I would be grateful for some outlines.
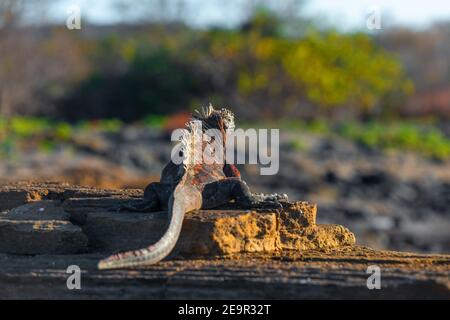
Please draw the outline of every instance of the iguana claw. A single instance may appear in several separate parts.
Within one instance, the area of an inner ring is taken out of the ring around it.
[[[263,202],[267,201],[271,202],[288,202],[288,196],[285,194],[280,194],[276,193],[270,194],[257,193],[253,194],[253,198],[254,197],[256,201]]]
[[[283,210],[283,206],[281,202],[277,200],[262,200],[264,201],[259,201],[252,204],[251,207],[253,209],[265,210],[269,209],[272,210],[274,209],[278,211],[282,211]]]

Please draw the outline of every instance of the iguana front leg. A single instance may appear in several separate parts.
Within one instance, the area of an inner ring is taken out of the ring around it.
[[[114,211],[120,211],[143,212],[151,212],[166,209],[169,198],[172,193],[173,189],[172,185],[156,182],[152,182],[145,188],[144,193],[144,197],[139,203],[135,204],[136,203],[131,204],[131,203],[122,204]]]
[[[257,194],[252,194],[247,184],[239,178],[226,178],[221,180],[206,184],[202,192],[203,204],[202,209],[211,209],[226,205],[233,201],[237,207],[246,209],[257,208],[271,208],[282,209],[282,205],[280,203],[281,197],[279,199],[273,195],[266,196]]]
[[[276,193],[272,194],[254,193],[252,195],[253,198],[253,202],[263,203],[282,202],[288,202],[288,196],[285,194],[280,194]],[[240,172],[237,167],[233,164],[230,164],[226,163],[223,168],[223,171],[227,178],[241,178],[241,176]]]

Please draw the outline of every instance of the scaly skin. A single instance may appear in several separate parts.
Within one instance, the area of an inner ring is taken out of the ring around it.
[[[98,265],[98,269],[109,269],[128,268],[154,264],[165,258],[173,249],[179,237],[185,213],[194,210],[201,208],[202,200],[201,193],[197,190],[195,186],[190,186],[186,184],[186,175],[183,180],[178,184],[169,200],[169,212],[171,212],[171,217],[169,226],[162,238],[156,243],[146,248],[117,254],[100,261]]]
[[[197,209],[210,209],[229,203],[232,199],[238,207],[249,208],[264,205],[279,206],[278,200],[287,200],[287,196],[269,195],[255,195],[251,193],[247,185],[240,177],[240,172],[234,165],[224,164],[190,164],[176,165],[171,162],[164,168],[160,183],[152,183],[145,189],[143,202],[137,206],[127,206],[123,209],[134,211],[152,211],[167,207],[170,217],[169,227],[161,239],[153,245],[146,248],[113,255],[99,262],[98,269],[112,269],[137,267],[154,264],[165,258],[173,249],[179,237],[185,213]],[[231,127],[235,127],[229,111],[223,109],[219,111],[209,107],[202,116],[194,118],[202,121],[203,128],[214,128],[221,131],[225,147],[226,130]],[[200,134],[191,120],[188,126],[190,127],[191,137]]]

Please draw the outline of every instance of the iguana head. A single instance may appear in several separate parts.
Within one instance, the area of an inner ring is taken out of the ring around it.
[[[220,109],[216,109],[210,104],[209,106],[205,107],[200,111],[196,111],[192,116],[192,120],[188,124],[188,130],[195,133],[194,136],[199,137],[209,136],[208,140],[203,140],[199,148],[198,144],[196,149],[200,149],[203,156],[203,151],[207,148],[216,156],[219,156],[215,153],[220,150],[223,154],[225,152],[227,137],[235,128],[234,119],[234,114],[229,110],[224,108]],[[222,156],[214,160],[214,161],[224,162],[224,157]],[[192,123],[197,123],[193,129]],[[191,158],[188,161],[192,159],[191,155],[186,155]],[[221,145],[221,149],[217,147]],[[197,156],[196,160],[198,160],[199,156]],[[213,129],[212,132],[208,130]],[[216,133],[218,129],[219,134]],[[185,151],[189,149],[185,148]],[[200,163],[199,161],[194,163]]]
[[[211,104],[209,106],[205,107],[200,111],[195,111],[193,118],[202,121],[203,128],[204,130],[211,129],[217,129],[223,131],[224,134],[228,131],[234,131],[235,127],[234,118],[234,114],[230,110],[223,108],[219,109],[215,109]]]

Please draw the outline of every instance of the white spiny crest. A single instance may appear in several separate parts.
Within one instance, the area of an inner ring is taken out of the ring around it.
[[[205,121],[211,116],[216,113],[220,115],[220,116],[224,121],[227,131],[231,132],[234,131],[235,127],[234,116],[233,112],[228,109],[224,108],[222,108],[219,110],[214,109],[214,108],[211,103],[209,105],[202,108],[201,111],[195,110],[193,116],[193,118],[201,121]]]
[[[207,106],[203,107],[202,108],[200,111],[196,110],[194,112],[194,117],[200,120],[206,119],[207,118],[212,115],[215,110],[211,103]]]
[[[183,164],[185,168],[191,165],[201,163],[202,159],[202,141],[203,137],[202,126],[202,122],[198,120],[192,120],[186,124],[186,128],[183,133],[180,140],[181,144],[180,150],[183,154]]]
[[[223,108],[220,110],[223,120],[224,118],[225,125],[227,129],[228,132],[231,132],[235,130],[235,127],[234,116],[233,112],[225,108]]]

